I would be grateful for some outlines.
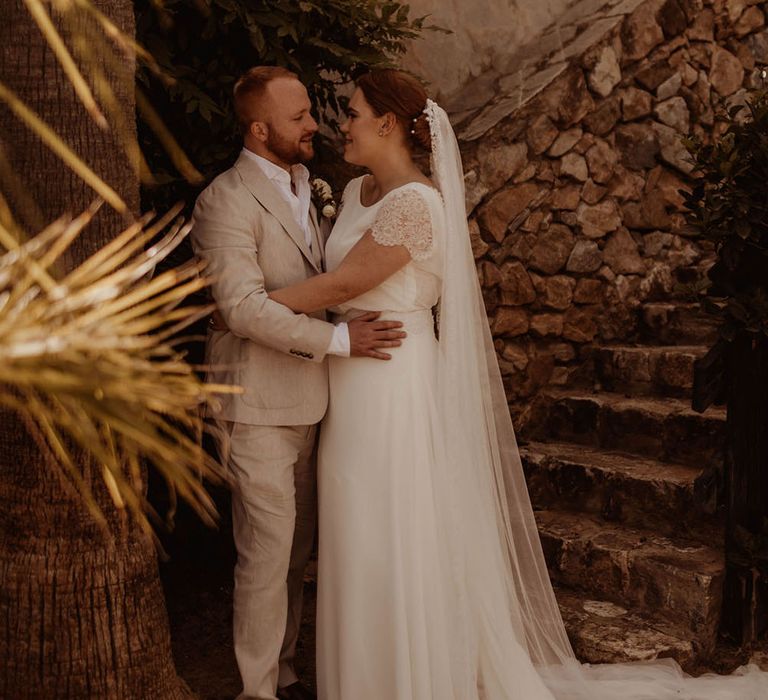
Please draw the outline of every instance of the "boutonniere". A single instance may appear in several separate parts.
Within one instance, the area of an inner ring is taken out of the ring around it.
[[[337,213],[337,206],[333,196],[333,192],[331,186],[324,180],[320,178],[314,178],[311,182],[311,188],[314,196],[318,203],[318,207],[321,211],[322,216],[328,219],[333,219]]]

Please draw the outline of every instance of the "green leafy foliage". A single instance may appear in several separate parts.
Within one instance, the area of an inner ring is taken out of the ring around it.
[[[768,92],[762,91],[753,94],[746,106],[733,107],[724,116],[728,123],[727,130],[715,144],[706,145],[699,141],[688,141],[687,146],[695,160],[698,178],[691,193],[686,195],[687,221],[701,237],[715,243],[717,260],[709,272],[710,284],[703,294],[703,309],[721,318],[720,336],[729,343],[740,331],[755,335],[768,335]]]
[[[694,160],[697,179],[691,192],[685,193],[687,222],[699,236],[714,243],[717,257],[708,273],[709,283],[700,293],[703,310],[720,318],[719,339],[706,356],[696,363],[693,397],[693,408],[702,411],[714,403],[723,403],[726,399],[730,348],[734,340],[746,336],[755,338],[768,336],[768,91],[755,91],[745,105],[735,106],[720,116],[728,125],[720,139],[710,145],[698,140],[690,140],[685,143]]]
[[[369,66],[388,65],[405,50],[406,41],[417,37],[425,27],[426,18],[411,19],[408,5],[390,0],[164,0],[136,0],[137,38],[152,53],[164,70],[176,80],[167,86],[145,70],[139,74],[140,84],[177,139],[207,180],[230,165],[241,143],[231,106],[231,93],[238,75],[257,64],[282,65],[296,72],[308,88],[318,114],[323,114],[332,130],[337,128],[334,115],[345,109],[345,98],[337,96],[338,87]],[[191,200],[197,192],[177,176],[176,172],[154,139],[149,133],[142,135],[142,146],[158,183],[165,186],[145,192],[148,203],[160,207],[177,199]],[[330,158],[328,146],[320,144],[320,157]]]

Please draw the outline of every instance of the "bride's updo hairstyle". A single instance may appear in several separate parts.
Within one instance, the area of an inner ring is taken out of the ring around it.
[[[394,114],[404,130],[409,143],[414,147],[431,151],[431,136],[427,117],[423,112],[426,106],[428,94],[418,79],[406,72],[394,69],[376,69],[359,77],[355,83],[378,118],[390,112]]]

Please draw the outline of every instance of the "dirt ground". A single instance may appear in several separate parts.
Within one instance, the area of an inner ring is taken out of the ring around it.
[[[211,590],[189,590],[185,596],[178,597],[175,603],[168,602],[171,624],[174,656],[178,672],[201,700],[233,700],[241,688],[234,656],[231,634],[231,583]],[[315,584],[309,581],[305,588],[306,603],[304,621],[298,647],[297,671],[304,682],[314,689],[314,632]]]
[[[232,597],[235,554],[232,542],[228,495],[221,492],[214,494],[222,519],[218,530],[211,530],[202,525],[194,515],[183,510],[178,514],[175,532],[165,537],[163,542],[169,558],[160,565],[170,623],[174,656],[178,672],[201,700],[233,700],[241,689],[232,643]],[[304,682],[314,688],[315,679],[314,656],[316,582],[314,576],[315,567],[310,565],[305,585],[304,619],[297,649],[297,672]]]

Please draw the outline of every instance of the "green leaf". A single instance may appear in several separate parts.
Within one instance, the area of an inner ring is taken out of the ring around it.
[[[253,26],[249,26],[250,37],[254,47],[260,54],[264,51],[265,47],[265,41],[264,36],[260,28],[255,25],[251,25]]]
[[[327,106],[336,114],[342,111],[347,99],[335,95],[339,85],[350,82],[362,67],[392,64],[392,58],[403,52],[407,42],[420,35],[423,18],[411,19],[407,4],[393,0],[205,0],[201,3],[182,0],[165,0],[164,4],[173,19],[172,31],[158,23],[154,0],[135,0],[138,40],[152,51],[156,58],[179,82],[169,90],[142,67],[136,76],[190,157],[209,178],[230,165],[241,144],[232,109],[231,94],[235,79],[254,64],[286,65],[306,80],[315,109]],[[145,203],[161,211],[179,199],[193,201],[197,191],[177,180],[154,189]],[[139,125],[141,145],[153,172],[172,172],[173,165],[143,125]],[[329,112],[328,127],[338,129],[335,116]]]

